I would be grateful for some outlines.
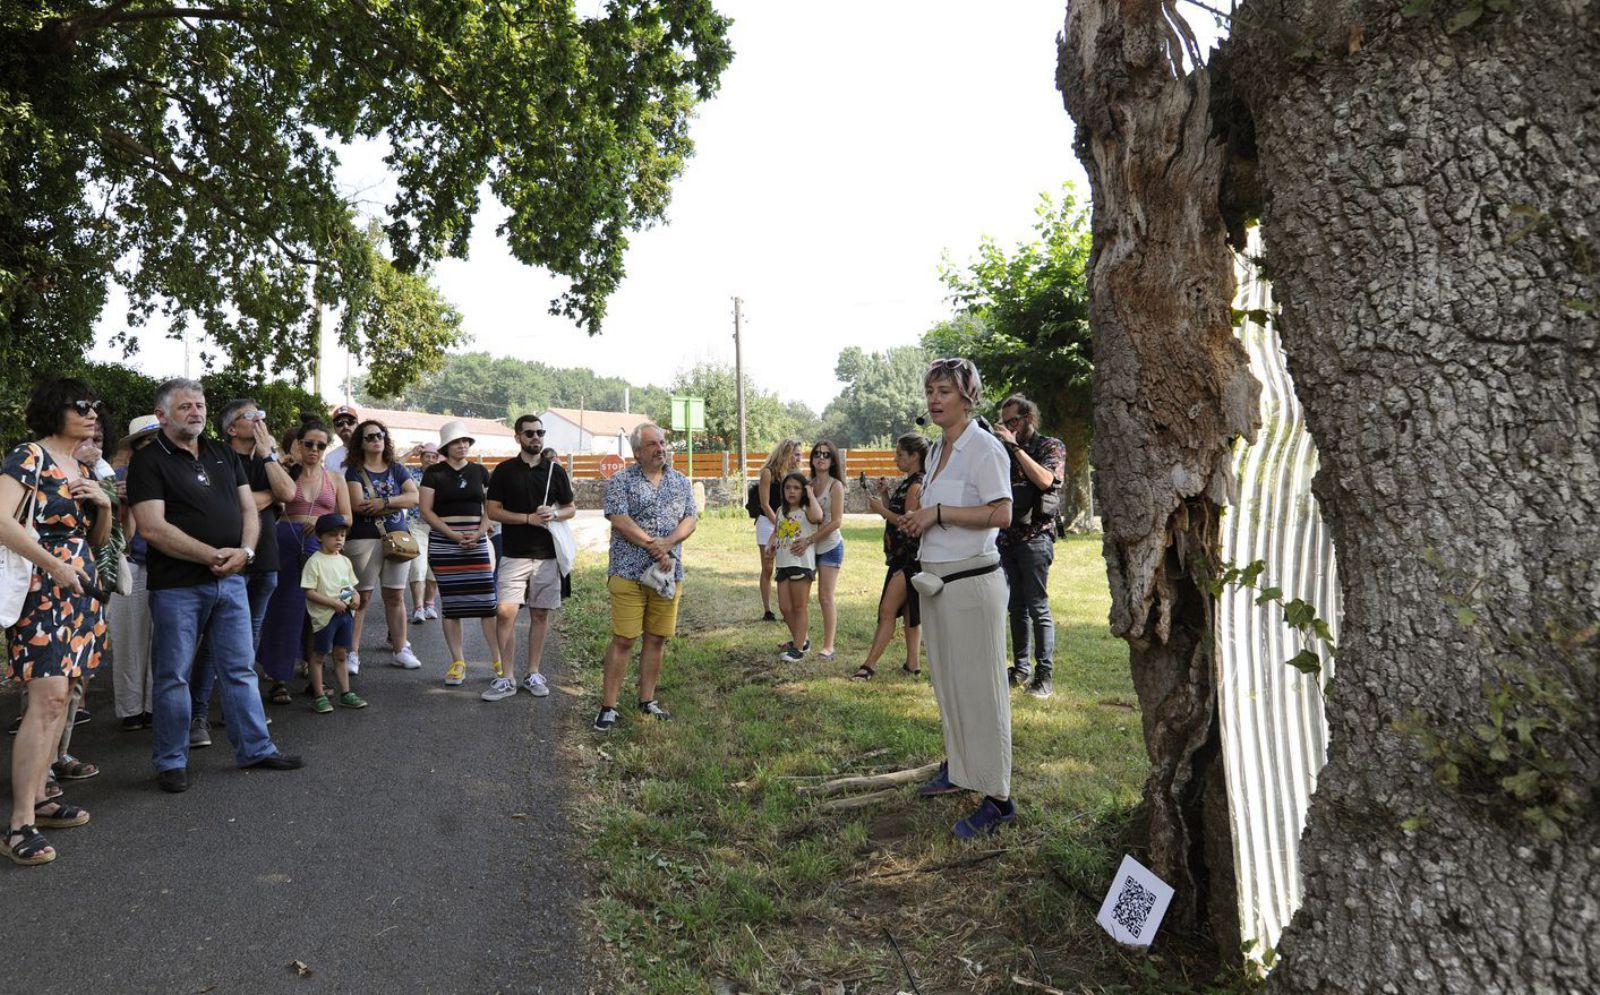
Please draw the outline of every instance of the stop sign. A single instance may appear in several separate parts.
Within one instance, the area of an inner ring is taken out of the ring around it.
[[[599,464],[599,471],[602,477],[609,478],[624,468],[624,460],[616,454],[608,454],[602,458]]]

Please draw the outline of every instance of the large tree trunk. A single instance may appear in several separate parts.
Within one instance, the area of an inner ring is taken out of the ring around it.
[[[1433,16],[1401,17],[1398,3],[1367,0],[1249,0],[1235,19],[1232,69],[1253,115],[1265,203],[1263,234],[1290,367],[1322,460],[1315,491],[1337,542],[1345,610],[1337,680],[1327,704],[1332,741],[1304,834],[1304,905],[1283,937],[1272,989],[1289,992],[1581,992],[1600,984],[1600,844],[1592,792],[1597,781],[1595,644],[1550,635],[1547,620],[1590,626],[1600,617],[1600,392],[1597,387],[1597,278],[1600,250],[1600,10],[1593,0],[1524,1],[1447,35],[1444,22],[1472,4],[1437,0]],[[1522,768],[1463,760],[1463,786],[1443,788],[1419,748],[1419,736],[1394,727],[1415,709],[1433,733],[1452,737],[1490,720],[1484,684],[1511,672],[1512,707],[1532,707],[1531,678],[1577,694],[1577,714],[1538,740],[1573,769],[1556,780],[1586,800],[1559,840],[1542,840],[1500,779]],[[1186,266],[1193,249],[1164,250]]]
[[[1230,449],[1234,438],[1256,430],[1258,387],[1230,327],[1234,266],[1216,201],[1224,155],[1211,133],[1209,83],[1205,74],[1182,74],[1182,60],[1191,40],[1175,31],[1158,0],[1073,0],[1060,50],[1058,83],[1077,128],[1076,147],[1093,187],[1093,248],[1089,271],[1095,374],[1092,458],[1112,598],[1111,629],[1127,641],[1152,769],[1146,787],[1151,868],[1178,889],[1173,908],[1182,926],[1220,925],[1224,937],[1236,928],[1236,911],[1225,896],[1233,884],[1225,806],[1217,806],[1220,779],[1212,639],[1214,604],[1206,579],[1218,556],[1218,519],[1232,488]]]

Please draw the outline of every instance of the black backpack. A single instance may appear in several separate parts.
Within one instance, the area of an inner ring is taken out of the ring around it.
[[[745,507],[751,519],[759,519],[763,513],[758,494],[759,482],[752,482],[748,488]]]

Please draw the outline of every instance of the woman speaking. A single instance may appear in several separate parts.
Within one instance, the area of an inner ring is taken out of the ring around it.
[[[973,789],[984,796],[977,809],[954,825],[953,834],[964,839],[986,834],[1016,819],[1010,792],[1011,758],[1010,704],[1006,674],[1005,613],[1008,593],[996,546],[998,529],[1011,521],[1010,467],[1004,446],[972,416],[982,390],[980,374],[970,359],[934,360],[925,376],[925,395],[931,419],[943,432],[929,452],[920,508],[901,517],[901,530],[920,539],[921,573],[912,581],[919,591],[931,679],[940,711],[947,758],[936,776],[920,789],[925,797]]]

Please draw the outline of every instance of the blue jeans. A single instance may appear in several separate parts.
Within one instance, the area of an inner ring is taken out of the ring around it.
[[[1029,540],[1000,548],[1000,562],[1009,586],[1008,610],[1014,666],[1024,676],[1028,675],[1030,653],[1035,662],[1038,678],[1049,679],[1053,671],[1055,634],[1048,594],[1048,577],[1054,554],[1054,537],[1046,533]]]
[[[252,651],[248,658],[253,662],[259,649],[263,622],[270,602],[278,584],[278,572],[246,574],[252,633]],[[197,657],[191,680],[191,714],[196,717],[208,717],[210,701],[216,680],[216,674],[213,668],[202,665],[203,661]]]
[[[250,611],[246,579],[240,574],[187,587],[149,591],[149,605],[152,621],[152,672],[154,721],[153,766],[158,771],[186,768],[191,716],[190,680],[191,670],[214,671],[220,682],[222,707],[237,762],[241,767],[277,752],[269,736],[252,661]]]

